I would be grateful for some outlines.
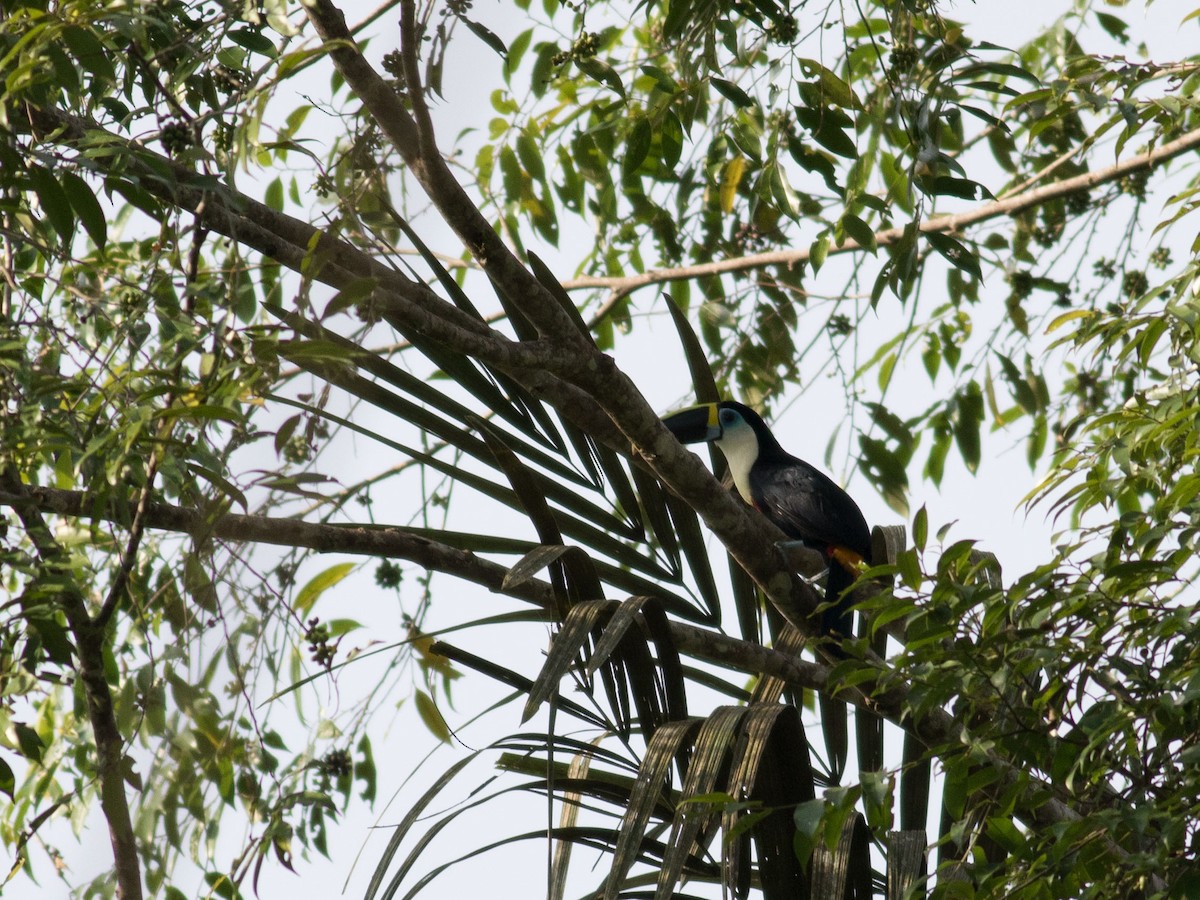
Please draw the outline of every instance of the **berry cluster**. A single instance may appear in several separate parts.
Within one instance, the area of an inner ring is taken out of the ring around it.
[[[325,624],[321,623],[318,617],[314,617],[308,621],[308,628],[304,637],[309,645],[308,649],[313,662],[327,670],[331,670],[337,647],[336,642],[331,644],[328,628]]]
[[[179,121],[171,121],[163,125],[160,136],[161,143],[169,155],[176,156],[187,150],[193,143],[193,137],[191,129],[186,123]]]

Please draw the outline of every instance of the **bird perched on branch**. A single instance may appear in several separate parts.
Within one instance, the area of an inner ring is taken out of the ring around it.
[[[732,400],[689,408],[665,417],[663,422],[681,443],[715,442],[725,456],[738,493],[780,529],[789,539],[821,552],[827,562],[826,603],[822,618],[822,632],[845,637],[852,636],[852,611],[841,595],[854,581],[860,566],[870,556],[871,534],[864,517],[856,502],[826,475],[808,463],[785,452],[761,417],[746,405]]]

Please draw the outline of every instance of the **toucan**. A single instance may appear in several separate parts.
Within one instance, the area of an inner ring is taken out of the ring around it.
[[[853,582],[862,563],[870,558],[871,534],[865,519],[856,502],[826,475],[808,463],[785,452],[761,417],[751,408],[734,400],[691,407],[663,418],[664,423],[681,443],[715,442],[725,456],[738,493],[791,539],[821,552],[827,561],[826,600],[821,623],[824,635],[852,637],[852,611],[840,596]]]

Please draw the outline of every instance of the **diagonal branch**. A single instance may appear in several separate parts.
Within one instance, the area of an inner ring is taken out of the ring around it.
[[[921,223],[918,229],[923,233],[960,231],[970,226],[1004,216],[1014,216],[1026,210],[1069,195],[1115,181],[1133,173],[1151,170],[1170,160],[1200,147],[1200,128],[1161,146],[1102,169],[1027,190],[1012,196],[986,203],[973,210],[936,216]],[[614,300],[647,286],[778,266],[790,268],[807,262],[812,254],[809,248],[789,250],[777,250],[683,267],[655,270],[628,276],[582,276],[562,282],[565,290],[604,289],[610,291]],[[877,246],[888,246],[900,240],[906,230],[900,226],[877,231],[874,236]],[[865,247],[849,237],[842,244],[828,248],[828,256],[861,251]]]
[[[404,328],[437,341],[503,370],[569,373],[579,366],[579,353],[550,340],[514,341],[447,301],[424,284],[408,278],[345,241],[341,241],[303,221],[271,209],[264,204],[102,128],[98,123],[53,107],[28,107],[30,119],[46,140],[81,150],[97,145],[123,148],[117,156],[125,167],[122,177],[137,179],[141,187],[165,204],[194,213],[202,226],[254,250],[301,275],[342,291],[369,278],[377,287],[369,302]]]
[[[305,11],[329,51],[334,64],[389,139],[448,224],[477,259],[499,291],[519,307],[546,337],[552,337],[568,347],[582,348],[587,342],[557,301],[517,259],[454,176],[438,150],[424,104],[416,56],[421,37],[417,30],[413,0],[402,0],[401,35],[408,97],[416,114],[416,120],[392,85],[380,76],[361,53],[347,27],[343,14],[328,0],[304,0]]]

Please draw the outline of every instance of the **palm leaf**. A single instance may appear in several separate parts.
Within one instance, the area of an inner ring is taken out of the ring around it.
[[[924,895],[924,891],[918,886],[927,879],[926,862],[926,834],[925,829],[890,831],[887,846],[887,881],[886,900],[913,900]]]
[[[830,697],[824,694],[818,694],[818,702],[821,728],[827,755],[828,771],[827,776],[830,784],[840,784],[847,760],[849,744],[848,715],[848,706],[844,701]]]
[[[642,508],[650,525],[652,532],[669,563],[669,570],[677,576],[681,573],[680,560],[680,550],[676,531],[672,524],[666,501],[666,492],[658,481],[640,468],[635,466],[632,470],[633,480],[640,498]]]
[[[719,594],[698,517],[694,510],[672,494],[664,492],[665,503],[683,552],[694,579],[707,614],[705,622],[714,626],[721,625],[721,611]],[[754,591],[754,584],[750,581],[750,590]]]
[[[844,898],[858,900],[866,900],[872,896],[872,871],[870,855],[870,832],[861,814],[853,811],[843,824],[840,836],[836,846],[832,850],[819,841],[810,864],[812,871],[811,891],[814,898]]]
[[[388,389],[384,385],[355,373],[353,364],[368,354],[352,342],[330,333],[317,340],[279,342],[279,355],[316,376],[377,408],[388,412],[476,458],[486,460],[487,456],[484,443],[463,427]],[[560,477],[583,486],[588,483],[574,469],[557,458],[513,435],[508,435],[507,440],[533,462]],[[462,413],[464,422],[470,411],[435,391],[441,399],[435,408],[445,406],[453,413]],[[422,388],[413,396],[427,396],[429,392],[422,381]],[[394,370],[408,379],[407,373]]]
[[[688,717],[686,686],[689,682],[669,628],[669,623],[665,606],[659,598],[647,598],[641,609],[642,616],[655,647],[655,658],[662,685],[662,706],[665,721],[683,720]]]
[[[884,721],[882,717],[860,707],[855,712],[856,745],[860,772],[877,772],[882,770],[884,765]],[[858,615],[858,637],[864,638],[872,651],[882,657],[886,655],[888,638],[887,631],[872,629],[871,624],[865,615]],[[895,549],[890,546],[892,532],[877,526],[872,532],[872,562],[879,565],[875,555],[877,551],[886,554],[883,558],[895,558]],[[890,586],[892,579],[882,582]],[[903,528],[901,528],[901,541],[903,541]]]
[[[562,805],[558,829],[561,834],[577,826],[584,786],[593,784],[588,777],[593,757],[592,753],[576,753],[572,758],[565,778],[555,782],[562,794],[561,799]],[[566,888],[566,881],[574,842],[558,839],[555,844],[549,877],[547,900],[563,900]],[[628,792],[617,803],[627,802]]]
[[[717,402],[721,400],[712,368],[700,340],[688,320],[685,312],[681,310],[668,294],[664,293],[660,295],[670,314],[684,353],[698,404]]]
[[[745,741],[739,744],[732,764],[727,793],[734,798],[748,797],[764,805],[765,810],[754,823],[751,832],[758,847],[760,882],[767,900],[796,898],[804,895],[807,884],[794,849],[795,827],[792,814],[797,804],[815,798],[815,786],[806,736],[796,707],[776,704],[763,704],[750,707],[745,723]],[[728,855],[727,883],[738,896],[745,896],[749,879],[748,852],[734,852]],[[736,834],[738,810],[727,810],[723,815],[722,827],[726,835]]]
[[[557,692],[559,682],[568,672],[602,618],[611,615],[612,605],[600,600],[577,604],[569,608],[559,629],[550,645],[546,660],[530,690],[522,714],[521,722],[527,722],[542,704]]]
[[[533,689],[534,681],[512,670],[444,642],[439,641],[432,644],[431,651],[473,670],[478,671],[499,682],[505,684],[526,695]],[[597,728],[606,729],[609,725],[596,713],[568,699],[559,698],[558,708]]]
[[[389,208],[389,213],[417,250],[436,277],[441,288],[457,307],[482,322],[483,317],[454,277],[437,258],[407,221],[394,210]],[[512,399],[514,406],[526,411],[540,426],[544,440],[561,453],[565,453],[565,445],[555,426],[554,421],[542,403],[534,398],[525,388],[502,372],[483,366],[494,381]],[[497,412],[524,430],[525,417],[513,414],[515,410],[502,405]]]
[[[595,762],[626,769],[631,775],[625,776],[604,771],[603,778],[625,786],[627,796],[640,766],[637,762],[592,741],[586,741],[566,735],[543,732],[522,732],[499,739],[492,745],[496,748],[520,754],[523,758],[545,753],[548,749],[573,755],[586,754]],[[533,772],[527,765],[509,764],[511,771]],[[545,762],[539,762],[537,772],[545,772]],[[503,768],[505,763],[497,764]],[[564,771],[562,777],[567,777]]]
[[[779,652],[791,655],[799,655],[807,642],[805,637],[791,622],[782,621],[776,638],[773,642],[773,648]],[[753,703],[778,703],[788,685],[780,679],[765,675],[756,682],[753,693]],[[803,703],[795,703],[799,707]]]
[[[676,811],[666,856],[659,874],[656,898],[664,898],[670,895],[681,876],[684,865],[702,832],[715,818],[703,804],[689,804],[687,800],[715,793],[718,784],[727,781],[733,742],[737,739],[742,720],[747,714],[746,707],[719,707],[706,718],[696,737],[682,790],[682,802]]]
[[[703,724],[702,720],[689,719],[667,723],[657,730],[648,744],[635,785],[618,830],[618,840],[612,855],[610,871],[604,886],[604,900],[616,900],[628,872],[641,854],[647,825],[665,787],[672,760],[686,758],[687,746]]]
[[[931,775],[931,760],[924,745],[913,735],[907,732],[904,737],[902,769],[900,779],[900,828],[906,831],[925,830],[927,824]]]
[[[413,826],[421,817],[428,806],[463,769],[479,756],[477,752],[458,760],[443,772],[412,806],[394,830],[385,849],[378,862],[366,889],[365,900],[373,900],[383,882],[384,877],[403,841]]]
[[[645,540],[644,524],[642,519],[639,500],[623,461],[612,449],[598,444],[596,450],[598,461],[608,485],[612,489],[619,509],[625,516],[631,528],[630,540],[641,542]]]

